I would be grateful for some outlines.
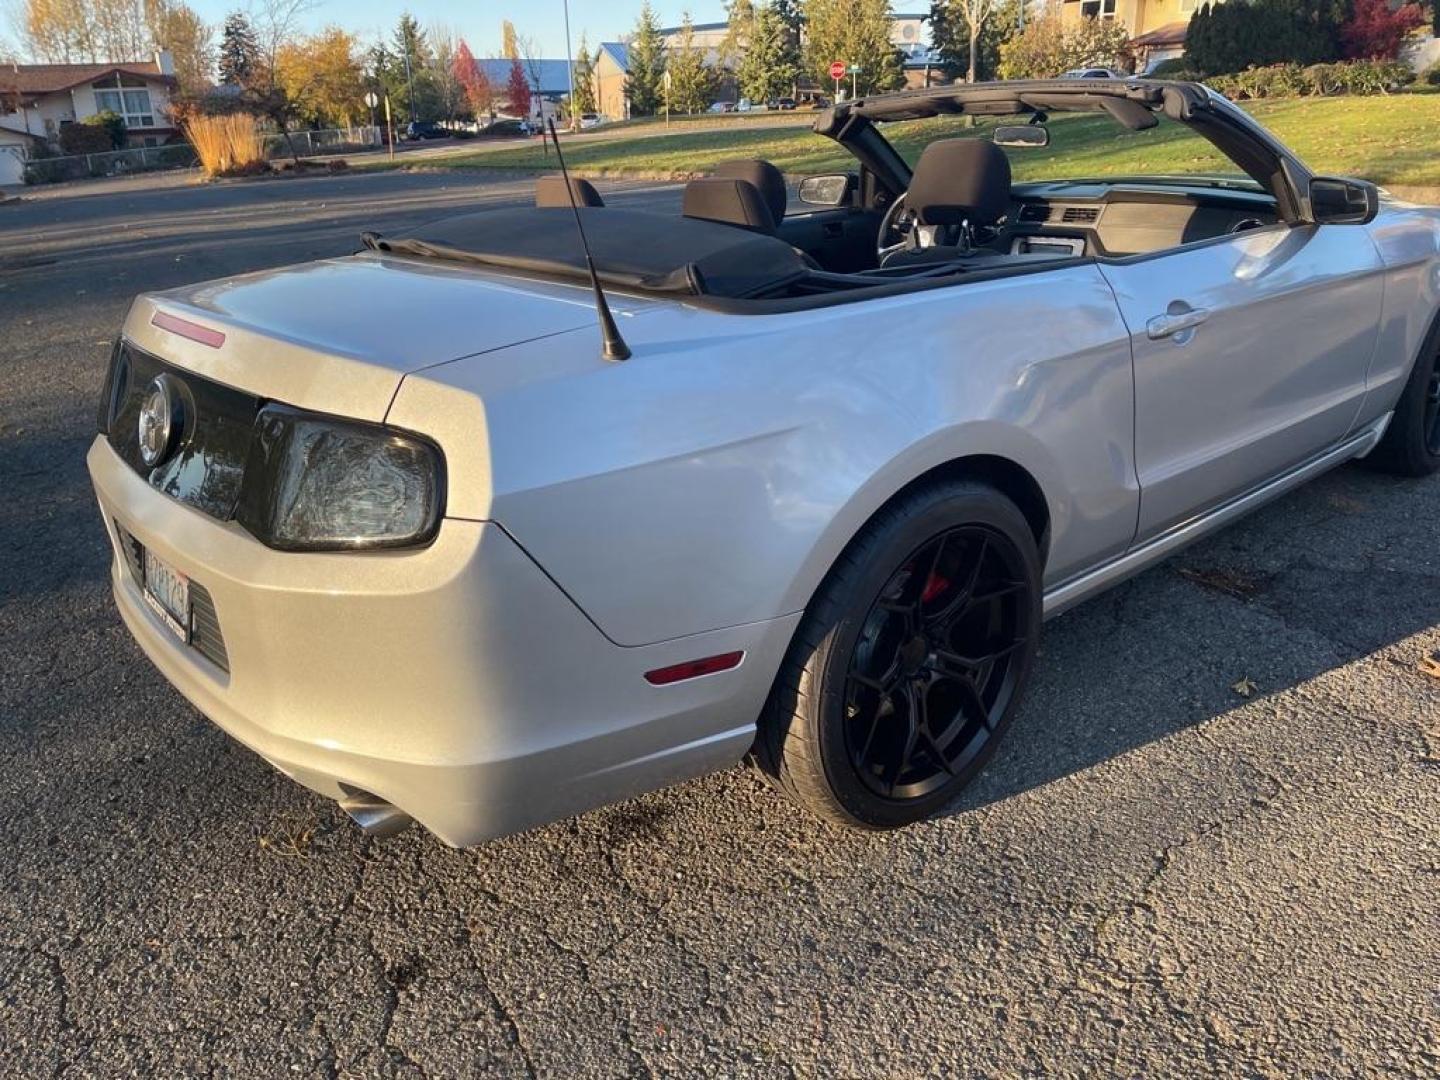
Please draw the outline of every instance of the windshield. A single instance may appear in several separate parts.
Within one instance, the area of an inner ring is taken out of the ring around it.
[[[1158,116],[1158,126],[1141,131],[1128,130],[1107,115],[1088,113],[1055,114],[1046,124],[1051,138],[1048,147],[1004,147],[1015,182],[1098,179],[1180,183],[1198,181],[1259,190],[1259,186],[1206,139],[1183,124]],[[947,116],[882,124],[879,129],[912,169],[925,146],[936,140],[963,137],[991,138],[995,123],[1028,123],[1028,116],[1006,118]]]

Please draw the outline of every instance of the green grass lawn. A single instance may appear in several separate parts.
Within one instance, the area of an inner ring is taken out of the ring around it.
[[[1246,103],[1246,107],[1317,172],[1354,175],[1388,185],[1440,186],[1440,94],[1400,94],[1391,96],[1284,99]],[[803,174],[846,168],[852,160],[832,141],[803,128],[763,126],[742,122],[720,125],[684,123],[668,133],[653,123],[634,126],[633,132],[588,143],[584,136],[566,141],[565,150],[569,167],[592,176],[684,177],[705,173],[720,161],[739,156],[758,156],[772,161],[789,174]],[[1009,151],[1017,179],[1233,171],[1233,167],[1198,137],[1170,121],[1146,132],[1128,132],[1106,117],[1071,114],[1051,120],[1052,143],[1046,149]],[[539,144],[468,151],[425,160],[425,168],[548,170],[555,168],[553,148],[547,155]],[[988,120],[967,128],[960,118],[944,117],[885,126],[886,134],[911,161],[925,144],[940,136],[988,134]]]

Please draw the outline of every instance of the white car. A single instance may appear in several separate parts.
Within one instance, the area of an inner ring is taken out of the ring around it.
[[[1060,77],[1067,79],[1121,79],[1130,77],[1122,73],[1106,67],[1089,67],[1074,69],[1066,72]]]
[[[816,121],[854,166],[800,182],[793,208],[781,173],[765,161],[735,160],[684,187],[681,215],[615,209],[583,180],[542,179],[535,208],[482,210],[390,238],[366,233],[362,253],[137,297],[114,352],[87,461],[114,552],[113,591],[124,622],[165,677],[221,728],[379,833],[417,821],[450,844],[469,845],[732,764],[749,753],[785,792],[827,819],[870,828],[901,826],[946,808],[997,749],[1035,665],[1042,622],[1329,468],[1358,457],[1411,477],[1440,469],[1440,211],[1393,202],[1364,181],[1318,176],[1242,111],[1195,83],[1056,80],[940,87],[842,103]],[[1143,162],[1150,130],[1170,161],[1181,138],[1205,174],[1012,180],[1009,158],[1047,143],[1043,117],[1080,109],[1127,128],[1126,163]],[[885,138],[886,125],[931,117],[934,140],[909,161]],[[966,113],[1026,121],[987,129],[963,125]]]
[[[599,114],[590,112],[580,114],[579,119],[579,125],[582,130],[592,129],[601,125],[605,122],[604,117]]]

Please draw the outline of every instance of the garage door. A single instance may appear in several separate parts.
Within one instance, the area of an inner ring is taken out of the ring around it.
[[[24,158],[20,149],[16,147],[6,146],[0,146],[0,185],[21,184],[23,180]]]

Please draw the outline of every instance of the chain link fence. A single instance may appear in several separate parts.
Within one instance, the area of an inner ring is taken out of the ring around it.
[[[62,156],[31,156],[23,163],[23,179],[26,184],[44,184],[89,178],[117,177],[146,172],[195,167],[198,163],[193,149],[187,142],[157,147],[139,147],[103,153]],[[282,160],[295,155],[301,158],[338,155],[373,149],[383,145],[380,127],[365,126],[343,129],[293,131],[289,135],[273,133],[266,136],[266,156],[272,160]]]

